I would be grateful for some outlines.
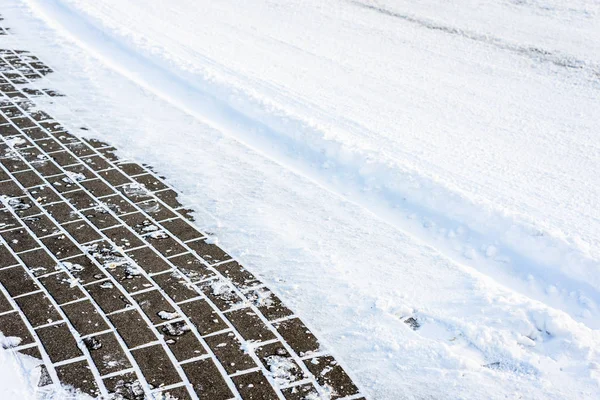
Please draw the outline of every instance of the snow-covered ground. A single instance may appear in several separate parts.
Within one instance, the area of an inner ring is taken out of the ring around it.
[[[96,131],[92,135],[115,144],[124,155],[153,165],[186,195],[187,204],[198,210],[199,227],[217,233],[220,244],[265,280],[314,329],[371,399],[486,398],[600,398],[600,2],[593,0],[499,0],[353,1],[291,0],[287,1],[121,0],[4,0],[1,12],[21,43],[57,70],[43,84],[68,95],[44,106],[74,128],[82,125],[69,116],[72,108]],[[414,316],[421,326],[415,332],[403,321]]]

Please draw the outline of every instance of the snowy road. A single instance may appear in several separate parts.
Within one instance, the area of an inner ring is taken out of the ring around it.
[[[203,223],[218,234],[222,245],[253,268],[315,328],[373,398],[427,397],[472,398],[522,395],[527,398],[596,398],[599,390],[600,298],[600,135],[600,4],[596,1],[481,1],[310,1],[150,1],[8,0],[8,12],[21,19],[36,51],[55,63],[61,88],[110,142],[155,166],[189,197],[189,204],[210,214]],[[422,322],[420,330],[412,331],[402,321],[412,315]],[[28,6],[41,20],[23,15]]]

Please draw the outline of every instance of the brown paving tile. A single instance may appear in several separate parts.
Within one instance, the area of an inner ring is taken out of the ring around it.
[[[296,362],[295,362],[290,354],[280,342],[275,342],[258,347],[255,349],[255,353],[269,373],[270,377],[279,385],[288,385],[301,380],[305,378],[304,374]]]
[[[60,315],[55,308],[50,302],[48,298],[45,294],[40,292],[29,295],[15,299],[16,302],[23,312],[30,323],[34,328],[43,325],[53,322],[58,321],[62,319]]]
[[[208,354],[198,339],[191,330],[191,328],[183,321],[176,321],[157,327],[157,329],[164,339],[168,347],[178,361],[182,361]]]
[[[23,190],[18,186],[18,184],[13,181],[9,180],[10,181],[6,181],[0,182],[0,195],[2,195],[12,197],[19,197],[24,195],[25,194]]]
[[[19,133],[19,131],[14,127],[10,125],[4,125],[0,126],[0,135],[5,137],[10,136],[18,135]]]
[[[2,231],[12,229],[19,227],[21,227],[21,225],[17,218],[15,218],[11,212],[7,209],[0,209],[0,231]]]
[[[79,157],[83,157],[95,154],[93,150],[84,143],[82,142],[74,142],[66,145],[66,146],[75,156]]]
[[[9,199],[8,202],[9,207],[12,208],[19,217],[24,217],[34,215],[41,213],[41,211],[37,206],[30,198],[26,197],[17,198]]]
[[[160,222],[164,220],[173,218],[177,216],[175,213],[156,200],[148,200],[150,201],[141,202],[137,204],[143,211],[149,215],[155,220]]]
[[[2,332],[4,336],[9,337],[16,337],[20,338],[19,345],[24,345],[34,343],[33,336],[17,311],[8,314],[0,315],[0,332]]]
[[[75,388],[82,392],[94,397],[98,396],[100,393],[90,368],[86,361],[81,361],[70,364],[68,364],[55,368],[60,381],[63,385],[67,385]]]
[[[80,189],[79,185],[76,183],[75,179],[73,179],[64,174],[60,174],[50,177],[46,178],[46,179],[58,193],[64,193]]]
[[[116,155],[117,149],[113,147],[107,147],[105,148],[97,149],[97,151],[103,155],[106,159],[113,162],[118,161],[118,156]]]
[[[20,349],[17,353],[28,355],[26,356],[32,357],[40,361],[41,363],[42,357],[41,352],[37,346],[32,346],[34,347],[29,347],[24,349]]]
[[[192,386],[197,396],[202,400],[226,400],[234,397],[231,391],[214,363],[211,359],[205,359],[181,365]]]
[[[274,390],[264,375],[260,372],[251,372],[251,373],[235,376],[232,379],[236,388],[244,400],[277,400],[278,397]]]
[[[342,368],[331,356],[326,356],[322,357],[318,357],[304,361],[306,366],[315,377],[320,386],[328,386],[332,391],[331,399],[335,399],[352,395],[358,394],[358,389]]]
[[[81,164],[76,164],[64,167],[64,170],[68,172],[68,175],[79,180],[89,179],[93,179],[97,177],[96,173],[84,164],[80,163]]]
[[[132,182],[131,179],[117,169],[110,169],[98,173],[101,177],[105,179],[107,182],[113,186],[118,186]]]
[[[319,396],[318,392],[312,384],[308,383],[309,384],[304,384],[284,389],[281,390],[286,400],[304,400],[313,398],[317,399]]]
[[[126,184],[117,188],[117,190],[130,200],[135,203],[141,202],[149,200],[153,198],[150,192],[141,185],[137,183],[130,184]]]
[[[174,366],[171,362],[161,345],[153,345],[132,351],[132,354],[138,364],[148,383],[150,385],[155,388],[170,385],[180,382],[182,381]]]
[[[101,141],[97,139],[92,138],[88,139],[89,138],[84,138],[85,143],[86,142],[92,147],[96,149],[97,149],[110,146],[108,143]]]
[[[71,205],[65,202],[58,203],[46,205],[44,207],[49,214],[59,223],[63,223],[76,220],[80,218],[80,217],[75,210]]]
[[[150,174],[139,175],[132,178],[137,182],[144,185],[145,188],[151,191],[156,191],[165,189],[169,188],[164,183],[152,175]]]
[[[85,287],[91,296],[106,314],[125,309],[131,305],[122,292],[113,284],[109,280],[88,285]]]
[[[79,220],[71,223],[65,224],[62,227],[79,243],[83,244],[102,239],[102,236],[87,222],[83,220]]]
[[[132,310],[126,311],[110,315],[108,317],[111,322],[115,327],[117,331],[129,348],[132,348],[156,341],[157,338],[137,310]]]
[[[232,311],[225,314],[225,317],[232,323],[236,330],[240,333],[244,340],[260,342],[270,340],[275,338],[275,336],[262,321],[256,313],[249,308],[243,308],[241,309]]]
[[[206,335],[223,330],[228,328],[227,324],[222,320],[214,309],[204,300],[197,300],[188,302],[178,305],[181,309],[194,325],[197,329],[200,335]]]
[[[178,387],[172,388],[161,391],[156,394],[156,400],[191,400],[192,398],[189,393],[185,386],[180,386]]]
[[[204,236],[203,234],[198,231],[192,226],[182,219],[177,217],[177,219],[165,221],[160,224],[169,231],[173,235],[178,238],[182,241],[187,241],[200,238]]]
[[[235,292],[230,284],[225,279],[216,279],[209,281],[199,283],[195,285],[222,311],[225,311],[243,305],[245,299],[243,299]]]
[[[166,271],[171,269],[172,267],[151,249],[148,246],[143,248],[137,249],[127,252],[128,256],[135,261],[138,266],[148,273],[157,273]]]
[[[18,152],[26,161],[31,162],[36,162],[46,160],[48,159],[46,155],[41,152],[41,151],[34,147],[28,147],[30,148],[20,149]]]
[[[34,250],[30,251],[21,253],[18,256],[32,273],[35,277],[39,276],[44,275],[48,273],[53,272],[57,269],[57,263],[44,248]]]
[[[32,278],[30,278],[24,267],[18,266],[9,268],[0,270],[0,282],[12,297],[18,296],[35,291],[39,289],[37,285]]]
[[[61,273],[49,275],[45,277],[39,278],[40,282],[52,297],[59,305],[65,303],[83,298],[85,295],[77,286],[76,287],[67,273],[61,271]]]
[[[106,333],[90,337],[83,340],[84,344],[89,351],[90,355],[101,376],[127,369],[131,367],[131,365],[119,343],[114,333]]]
[[[13,229],[15,230],[0,232],[0,235],[6,242],[13,251],[17,253],[33,249],[40,246],[30,234],[24,229]]]
[[[45,153],[59,151],[64,150],[59,142],[52,138],[48,137],[48,138],[36,141],[36,143]]]
[[[25,162],[20,159],[16,157],[11,157],[7,158],[0,158],[0,164],[7,168],[8,171],[11,172],[23,171],[29,169],[29,167]]]
[[[154,324],[159,324],[177,317],[178,315],[175,310],[161,293],[157,290],[151,290],[153,291],[144,292],[133,296],[134,300],[139,304],[142,310]]]
[[[170,262],[177,267],[179,271],[193,282],[204,280],[216,276],[216,274],[212,271],[200,260],[194,255],[190,253],[186,253],[169,259]]]
[[[27,170],[13,174],[14,178],[22,185],[26,188],[30,188],[36,186],[42,185],[44,182],[38,174],[32,170]]]
[[[194,288],[193,285],[188,284],[183,277],[178,271],[173,270],[173,271],[157,275],[151,277],[156,283],[159,286],[164,290],[166,294],[176,302],[179,302],[197,297],[200,295]]]
[[[52,362],[55,363],[78,357],[84,355],[78,347],[74,337],[71,333],[66,323],[59,324],[37,329],[36,332],[44,348],[48,354]]]
[[[77,279],[83,284],[87,284],[93,282],[103,279],[107,277],[91,260],[91,259],[84,255],[83,255],[60,262],[61,266],[67,270]]]
[[[40,161],[31,162],[31,166],[40,174],[45,177],[56,175],[62,172],[58,166],[53,161],[49,160],[44,160]]]
[[[27,189],[28,193],[34,198],[37,204],[43,204],[41,205],[53,203],[61,201],[61,199],[54,189],[48,184],[43,184],[45,185],[38,186],[31,188]]]
[[[57,132],[61,132],[65,130],[64,129],[58,122],[51,121],[47,121],[49,122],[41,122],[40,125],[42,127],[49,132],[53,133]]]
[[[116,214],[118,216],[136,211],[135,207],[129,203],[125,197],[119,194],[108,196],[109,197],[104,197],[99,201],[103,204]]]
[[[213,244],[207,243],[205,239],[201,239],[196,241],[188,242],[187,245],[209,264],[213,264],[231,259],[231,257],[217,246]]]
[[[11,253],[8,247],[0,242],[0,268],[2,268],[18,264],[18,262]]]
[[[10,177],[4,170],[0,168],[0,181],[10,180]]]
[[[128,226],[135,230],[138,234],[142,235],[150,233],[159,230],[159,227],[149,218],[140,212],[135,212],[135,213],[124,215],[121,218]]]
[[[89,180],[81,182],[81,185],[87,190],[95,197],[102,197],[111,195],[115,194],[115,191],[100,179],[96,179],[94,180]]]
[[[93,224],[99,229],[104,229],[115,226],[119,226],[119,221],[110,214],[107,210],[102,207],[95,207],[97,208],[86,210],[81,213]]]
[[[96,155],[88,157],[82,159],[82,161],[92,169],[95,171],[99,171],[111,168],[111,166],[105,159],[100,156]]]
[[[155,195],[157,197],[163,202],[169,206],[173,208],[177,208],[182,207],[182,204],[177,200],[178,196],[178,194],[174,191],[170,189],[169,190],[159,191],[161,192],[156,192]]]
[[[141,174],[146,173],[146,170],[138,164],[132,163],[119,163],[117,166],[126,174],[130,176],[138,175]]]
[[[232,374],[237,372],[246,370],[257,366],[251,357],[242,349],[242,345],[232,332],[228,332],[204,338],[206,342],[228,374]]]
[[[1,291],[0,294],[0,314],[3,313],[13,310],[13,308],[8,299]],[[1,326],[0,329],[1,331]]]
[[[39,140],[47,138],[50,138],[50,136],[40,128],[36,127],[32,127],[34,128],[29,128],[24,130],[25,135],[26,135],[32,140]]]
[[[140,269],[134,264],[127,262],[123,263],[115,263],[115,265],[107,270],[127,292],[132,293],[152,287],[153,285],[150,281],[143,276]]]
[[[317,339],[302,322],[299,318],[288,319],[274,324],[274,326],[284,339],[300,357],[319,351],[320,349],[320,345]]]
[[[65,166],[74,164],[78,163],[78,159],[66,151],[58,151],[60,152],[55,152],[47,155],[57,163],[57,164],[61,166]]]
[[[82,253],[73,242],[73,241],[63,234],[52,236],[41,239],[42,242],[53,255],[60,260],[64,259],[78,255]]]
[[[35,216],[24,217],[22,220],[37,237],[42,237],[51,235],[59,233],[59,229],[49,218],[44,215],[39,215]]]
[[[89,300],[86,300],[64,305],[61,307],[64,312],[71,323],[80,335],[84,336],[103,331],[109,329],[109,327]]]
[[[147,242],[159,252],[166,257],[174,256],[180,254],[185,253],[187,250],[181,245],[174,240],[170,235],[163,231],[156,231],[144,237]]]
[[[109,398],[112,400],[143,400],[146,398],[144,394],[143,389],[136,374],[132,372],[128,372],[122,374],[110,377],[103,380],[105,386],[109,394]],[[168,399],[160,399],[164,400]]]
[[[258,308],[259,311],[270,321],[293,315],[292,311],[283,305],[280,299],[268,289],[264,288],[257,288],[244,293],[244,294],[251,303]]]
[[[80,210],[94,207],[98,206],[98,202],[83,191],[81,189],[80,191],[76,191],[65,193],[64,196],[70,204],[74,206],[76,209]]]
[[[104,230],[103,229],[103,234],[107,236],[115,245],[124,249],[130,249],[140,247],[145,244],[133,233],[123,226],[118,226]]]
[[[238,263],[235,261],[227,263],[218,265],[214,267],[218,271],[225,277],[231,281],[239,290],[244,290],[260,285],[261,283],[256,277]]]

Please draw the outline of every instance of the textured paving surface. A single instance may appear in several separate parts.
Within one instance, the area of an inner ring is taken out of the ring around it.
[[[362,398],[353,382],[298,318],[270,290],[189,222],[189,212],[178,202],[176,192],[147,166],[117,159],[111,146],[93,139],[81,140],[65,130],[58,121],[36,107],[36,98],[61,94],[39,86],[53,70],[26,50],[0,48],[0,288],[0,331],[7,337],[16,337],[7,344],[8,350],[26,354],[39,360],[41,390],[59,383],[94,396],[119,399],[168,398],[231,399],[269,399]],[[0,27],[0,36],[11,32]]]

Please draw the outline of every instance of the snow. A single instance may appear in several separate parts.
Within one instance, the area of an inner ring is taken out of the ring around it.
[[[596,1],[527,0],[523,1],[460,0],[390,1],[257,1],[251,2],[180,0],[177,4],[155,0],[8,0],[3,15],[32,51],[58,70],[42,84],[67,95],[43,106],[76,131],[116,145],[121,155],[149,163],[184,195],[183,202],[197,211],[197,224],[259,277],[316,332],[326,350],[331,351],[370,398],[598,398],[600,394],[600,289],[599,138],[600,6]],[[82,123],[70,115],[69,101],[93,131],[78,131]]]

